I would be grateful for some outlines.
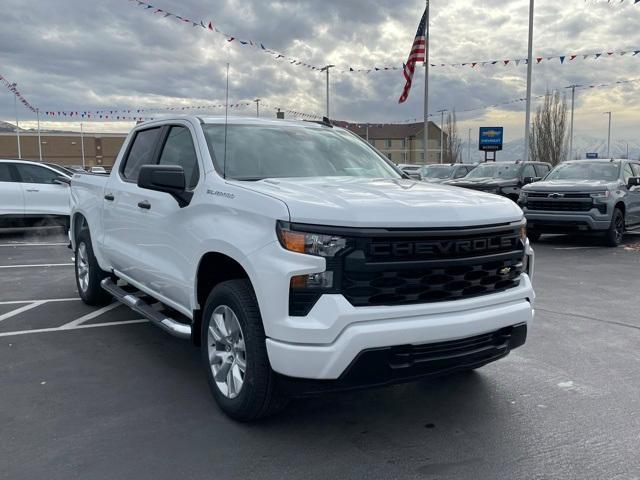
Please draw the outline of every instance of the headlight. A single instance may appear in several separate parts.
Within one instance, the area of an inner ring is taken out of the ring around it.
[[[324,257],[333,257],[346,248],[347,244],[346,239],[338,236],[316,233],[297,231],[290,229],[289,225],[284,223],[277,223],[277,235],[282,246],[287,250],[300,253]]]
[[[526,243],[527,239],[527,224],[526,219],[524,219],[520,227],[520,238],[523,243]]]
[[[524,191],[521,191],[519,195],[518,202],[526,202],[528,198],[528,193]]]
[[[594,192],[590,193],[591,198],[596,199],[604,199],[608,198],[609,194],[609,191],[597,191],[599,192]]]

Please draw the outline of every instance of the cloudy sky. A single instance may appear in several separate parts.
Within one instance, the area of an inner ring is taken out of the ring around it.
[[[86,110],[193,105],[224,102],[226,62],[230,63],[230,103],[261,98],[265,106],[260,113],[273,115],[273,107],[322,114],[325,107],[325,74],[290,64],[212,32],[156,14],[129,0],[1,0],[4,26],[0,30],[0,74],[17,84],[26,98],[41,110]],[[219,28],[242,39],[253,40],[314,65],[337,64],[331,80],[331,118],[362,122],[386,122],[412,119],[422,115],[423,68],[416,71],[415,86],[406,105],[396,103],[403,86],[402,72],[340,73],[343,68],[401,64],[407,57],[424,4],[424,0],[149,0],[156,7],[198,21],[213,21]],[[431,63],[450,63],[526,58],[528,1],[524,0],[431,0]],[[536,0],[534,56],[640,50],[640,4],[633,6],[632,1],[576,0]],[[526,65],[476,68],[432,68],[430,78],[430,111],[472,109],[525,96]],[[640,81],[620,86],[579,91],[576,102],[576,133],[606,137],[606,110],[614,111],[614,138],[634,138],[640,126]],[[542,62],[534,67],[534,95],[575,83],[591,85],[640,78],[640,55],[569,61]],[[524,102],[457,115],[461,131],[483,125],[505,125],[507,140],[524,136]],[[14,121],[13,96],[4,89],[0,93],[0,119]],[[132,124],[93,123],[84,130],[126,131]],[[20,106],[19,117],[28,128],[35,116]],[[49,123],[47,127],[78,128],[78,124]],[[237,114],[254,114],[254,107],[238,110]]]

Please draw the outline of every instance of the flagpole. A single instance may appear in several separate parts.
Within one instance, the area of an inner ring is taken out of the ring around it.
[[[41,136],[40,123],[39,108],[36,108],[37,120],[37,125],[38,145],[39,157],[39,161],[42,162],[42,153]]]
[[[528,53],[527,70],[527,82],[526,105],[525,134],[524,143],[524,161],[529,161],[529,142],[530,128],[531,106],[532,75],[533,59],[533,38],[534,16],[534,0],[530,0],[529,17]]]
[[[424,165],[429,163],[428,151],[429,131],[428,119],[429,95],[429,87],[428,83],[429,75],[429,51],[430,47],[429,38],[429,0],[426,0],[425,37],[425,61],[424,65],[425,69],[424,102],[424,126],[423,139],[424,161]]]

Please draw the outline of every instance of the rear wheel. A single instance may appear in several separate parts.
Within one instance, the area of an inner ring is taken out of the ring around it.
[[[100,284],[102,280],[108,276],[108,273],[103,271],[100,267],[93,252],[89,230],[85,229],[80,232],[76,243],[75,262],[76,283],[78,291],[81,298],[86,304],[94,306],[103,306],[109,304],[112,300],[112,296],[102,288]]]
[[[230,417],[240,421],[251,421],[271,415],[284,407],[286,400],[277,389],[274,373],[270,366],[266,349],[266,339],[258,306],[253,289],[248,280],[230,280],[217,285],[209,295],[203,312],[201,354],[212,393],[218,405]]]
[[[616,208],[613,213],[613,214],[610,226],[605,235],[605,241],[607,246],[611,247],[615,247],[619,246],[622,242],[624,237],[625,229],[625,220],[623,212],[618,208]]]

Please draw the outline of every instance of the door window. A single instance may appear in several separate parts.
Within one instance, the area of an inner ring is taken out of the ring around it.
[[[640,177],[640,164],[632,164],[632,167],[634,171],[634,176]]]
[[[542,177],[546,176],[549,172],[550,171],[550,167],[548,165],[536,164],[535,169],[537,173],[537,177]]]
[[[16,164],[16,167],[23,183],[48,184],[54,184],[56,179],[60,176],[57,172],[41,166],[28,164]]]
[[[196,152],[191,134],[188,128],[180,126],[173,126],[170,130],[159,161],[159,165],[177,165],[183,167],[185,175],[186,188],[192,189],[198,184],[199,175],[198,162]]]
[[[456,171],[454,178],[460,178],[465,177],[468,173],[468,171],[466,167],[459,167]]]
[[[0,182],[15,182],[15,180],[12,173],[12,168],[10,164],[8,163],[0,163]]]
[[[524,167],[522,176],[523,178],[530,177],[536,177],[536,173],[534,168],[532,164],[528,164]]]
[[[130,148],[121,173],[125,179],[133,182],[137,182],[140,169],[143,165],[147,165],[154,164],[154,154],[161,129],[160,127],[144,130],[136,132],[131,148]]]
[[[633,172],[631,168],[631,165],[627,163],[624,167],[623,172],[623,178],[625,183],[628,183],[629,179],[634,176]]]

